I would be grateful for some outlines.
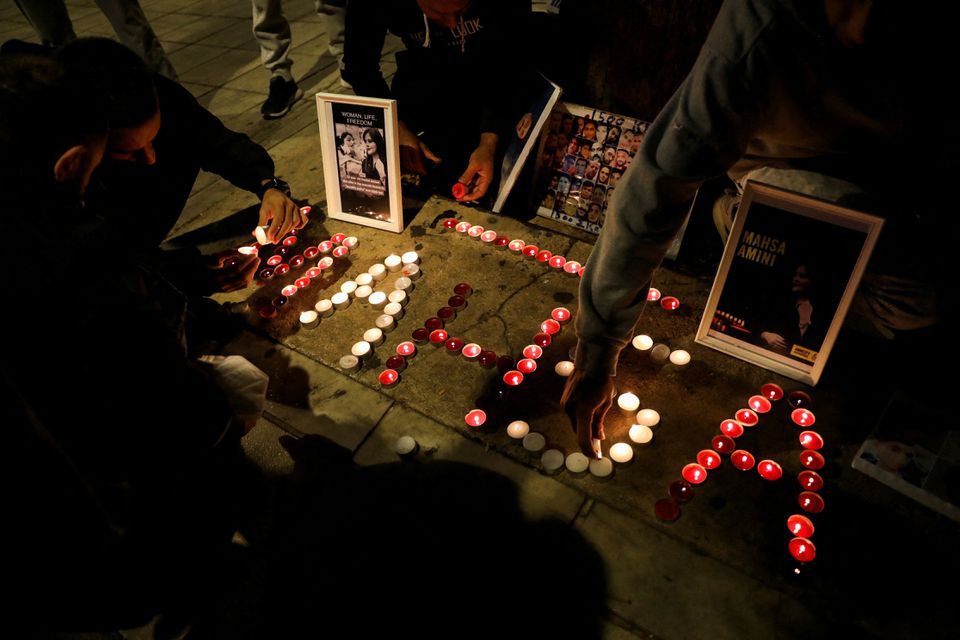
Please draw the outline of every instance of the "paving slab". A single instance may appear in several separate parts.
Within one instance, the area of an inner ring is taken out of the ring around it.
[[[223,47],[215,46],[210,46],[206,44],[187,44],[175,52],[169,55],[171,62],[177,70],[180,76],[202,64],[218,57],[223,54]],[[182,79],[182,83],[186,84]]]
[[[260,65],[259,57],[254,52],[234,49],[225,49],[217,57],[196,66],[179,75],[181,81],[218,87],[233,79],[238,77]],[[204,23],[202,17],[199,22]],[[171,39],[177,41],[176,37]]]

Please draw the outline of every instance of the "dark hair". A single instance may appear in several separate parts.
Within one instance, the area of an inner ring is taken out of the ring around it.
[[[337,136],[337,140],[338,146],[343,146],[344,143],[347,136],[351,137],[351,138],[355,136],[349,132],[344,132]]]
[[[153,72],[151,72],[141,57],[129,48],[109,38],[89,37],[78,39],[62,46],[55,51],[54,56],[63,66],[69,75],[102,97],[111,127],[120,128],[139,126],[154,116],[159,108]]]
[[[107,125],[102,106],[86,88],[72,81],[55,60],[27,55],[0,55],[0,159],[0,178],[5,180],[20,179],[40,180],[47,176],[52,176],[52,166],[62,153],[74,145],[88,142],[106,136]]]
[[[383,137],[379,130],[371,127],[363,130],[362,136],[364,140],[368,134],[369,134],[376,146],[378,154],[382,156],[385,155],[385,142]],[[385,161],[385,157],[381,159]]]

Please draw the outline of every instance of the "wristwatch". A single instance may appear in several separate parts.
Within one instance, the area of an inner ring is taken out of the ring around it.
[[[276,189],[282,192],[289,197],[291,196],[291,192],[289,184],[283,180],[275,176],[267,182],[260,186],[257,195],[262,200],[265,194],[268,189]]]

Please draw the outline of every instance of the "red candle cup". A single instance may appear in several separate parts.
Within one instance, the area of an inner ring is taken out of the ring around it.
[[[466,196],[468,192],[468,185],[464,183],[458,181],[452,185],[451,191],[454,198],[459,200]]]
[[[571,319],[572,315],[570,311],[566,308],[562,307],[556,307],[551,312],[551,317],[556,321],[560,323],[566,323]]]
[[[456,285],[453,290],[455,294],[461,296],[465,298],[470,296],[472,294],[473,290],[471,285],[465,282],[463,282]]]
[[[461,221],[455,226],[455,230],[459,233],[466,234],[472,226],[469,222]]]
[[[444,321],[440,318],[435,316],[427,319],[424,323],[425,328],[431,331],[444,328]]]
[[[349,249],[344,246],[339,246],[333,249],[332,254],[335,258],[341,258],[346,257],[349,253]]]
[[[405,341],[398,344],[396,348],[396,354],[405,357],[411,357],[415,355],[417,351],[417,349],[414,343],[409,341]]]
[[[425,343],[429,338],[430,334],[430,330],[422,327],[415,329],[412,333],[412,338],[415,343]]]
[[[788,401],[788,404],[795,408],[809,408],[812,404],[812,397],[806,392],[798,390],[794,390],[789,393],[787,397]]]
[[[320,251],[318,247],[312,246],[305,249],[303,254],[305,258],[309,260],[315,258],[319,255]]]
[[[657,289],[652,287],[648,289],[647,300],[653,302],[659,301],[661,297],[661,292]]]
[[[569,276],[575,276],[581,273],[582,269],[581,263],[574,261],[566,261],[563,266],[563,271]]]
[[[288,297],[282,295],[272,299],[271,303],[274,307],[278,309],[284,306],[288,301]]]
[[[546,348],[551,344],[552,340],[551,336],[546,333],[539,333],[533,336],[533,343],[542,348]]]
[[[346,237],[346,234],[342,233],[336,233],[331,236],[330,241],[335,244],[341,244]]]
[[[739,438],[744,432],[743,426],[735,420],[728,419],[721,422],[720,429],[723,434],[732,438]]]
[[[783,389],[778,385],[774,383],[766,383],[760,387],[760,393],[769,400],[773,402],[776,402],[782,399],[784,395]]]
[[[290,235],[283,239],[282,244],[283,246],[290,247],[298,243],[298,238],[294,235]]]
[[[536,261],[543,263],[547,263],[553,255],[549,250],[540,250],[536,255]]]
[[[706,469],[711,470],[720,466],[721,462],[721,458],[719,454],[712,450],[705,450],[700,451],[697,455],[697,462]]]
[[[681,474],[686,481],[692,484],[699,484],[703,482],[707,479],[707,472],[705,468],[699,464],[695,463],[689,463],[683,467]]]
[[[695,492],[691,484],[683,480],[676,480],[669,485],[668,490],[668,494],[679,503],[686,503],[693,499]]]
[[[562,256],[557,255],[553,255],[548,261],[549,266],[556,269],[562,269],[566,263],[566,259]]]
[[[270,279],[274,277],[274,269],[265,268],[258,273],[258,278],[262,280],[266,280]]]
[[[430,332],[429,337],[430,342],[436,345],[444,344],[448,340],[449,336],[445,330],[441,329],[438,329]]]
[[[540,331],[546,334],[553,335],[559,333],[561,329],[560,323],[551,318],[546,320],[541,323],[540,327]]]
[[[791,418],[794,423],[802,427],[808,427],[813,425],[816,420],[815,416],[809,409],[801,408],[796,408],[791,413]]]
[[[295,295],[299,288],[295,285],[287,285],[282,288],[281,293],[283,296],[288,297]]]
[[[681,513],[680,507],[674,499],[670,498],[664,498],[657,501],[654,506],[655,515],[661,520],[667,522],[672,522],[678,519]]]
[[[824,445],[824,440],[817,432],[811,431],[803,431],[799,436],[800,443],[805,449],[814,450],[822,449]]]
[[[676,297],[668,296],[660,299],[660,305],[663,309],[671,311],[678,309],[680,305],[680,301]]]
[[[530,344],[523,348],[522,354],[526,358],[535,360],[541,357],[543,350],[539,346]]]
[[[465,417],[465,421],[468,426],[475,428],[482,426],[486,421],[486,413],[479,409],[473,409]]]
[[[307,277],[303,277],[295,280],[295,285],[299,288],[305,288],[310,285],[311,279]]]
[[[523,381],[523,374],[519,371],[515,370],[511,370],[506,372],[503,376],[503,382],[509,386],[519,386]]]
[[[407,365],[407,362],[405,357],[401,355],[394,355],[387,358],[386,363],[385,363],[388,368],[399,372],[405,369]]]
[[[283,257],[280,255],[272,255],[267,259],[266,263],[270,266],[274,266],[278,265],[283,262]]]
[[[743,450],[737,450],[731,453],[731,464],[739,470],[746,471],[752,468],[755,464],[755,458],[750,452]]]
[[[795,514],[788,517],[787,522],[787,529],[795,536],[803,538],[810,538],[814,533],[815,529],[811,520],[805,516],[797,514]]]
[[[482,350],[479,344],[471,343],[464,346],[461,352],[464,357],[468,359],[472,359],[478,357]]]
[[[525,246],[525,242],[521,239],[514,239],[509,242],[508,247],[511,251],[517,252],[521,252]]]
[[[378,377],[380,384],[385,387],[393,386],[399,381],[400,377],[398,371],[388,368],[381,372]]]
[[[440,308],[437,312],[437,317],[444,321],[450,320],[456,317],[456,310],[451,307],[444,306]]]
[[[806,512],[814,513],[818,513],[822,512],[825,506],[824,500],[818,494],[807,491],[799,493],[798,502],[799,506]]]
[[[783,473],[782,467],[777,462],[770,460],[762,460],[757,466],[758,474],[764,479],[770,481],[778,480],[782,477]]]
[[[500,249],[506,249],[510,241],[508,237],[500,235],[496,238],[493,243],[496,248]]]
[[[480,225],[475,225],[470,227],[467,232],[467,235],[471,237],[476,238],[480,237],[485,231],[484,227]]]
[[[447,340],[444,345],[445,349],[448,354],[455,355],[459,354],[463,348],[465,343],[462,339],[453,337]]]
[[[305,206],[300,207],[300,211],[301,215],[305,216],[309,215],[312,209],[313,208],[309,205],[305,205]],[[295,229],[290,231],[293,233],[298,231],[300,230]]]
[[[522,250],[523,255],[529,258],[533,258],[535,259],[539,252],[539,248],[535,245],[525,245]]]
[[[800,453],[800,461],[803,466],[809,469],[813,469],[815,470],[820,469],[825,465],[825,461],[822,455],[815,451],[810,450],[806,450]]]
[[[321,275],[322,271],[319,267],[312,267],[305,272],[305,276],[312,279],[317,277]]]
[[[517,362],[517,369],[525,374],[529,374],[534,372],[537,368],[537,364],[535,360],[527,358],[524,358]]]
[[[497,358],[496,353],[492,351],[486,350],[481,350],[478,355],[477,358],[479,364],[484,367],[490,367],[496,364]]]
[[[480,238],[482,242],[486,243],[490,243],[494,242],[497,238],[497,233],[492,230],[487,230],[480,234]]]
[[[712,438],[711,443],[714,450],[722,454],[729,454],[733,452],[736,446],[733,438],[725,435],[717,435]]]
[[[448,305],[458,311],[462,310],[466,305],[466,300],[464,296],[458,295],[453,295],[448,300]]]
[[[758,414],[768,413],[772,407],[771,401],[762,395],[754,395],[749,398],[748,403],[749,407]]]
[[[742,425],[745,427],[752,427],[757,425],[759,421],[758,415],[751,409],[744,408],[737,411],[734,418]]]
[[[788,548],[792,556],[797,560],[801,562],[809,562],[815,559],[816,555],[816,549],[812,542],[808,539],[800,537],[794,537],[788,544]]]
[[[334,243],[330,241],[323,241],[318,244],[317,248],[321,254],[326,254],[331,252],[334,247]]]
[[[823,478],[817,472],[809,470],[804,470],[799,473],[797,477],[799,483],[806,491],[815,492],[819,491],[823,488],[824,484]]]
[[[305,262],[304,256],[298,254],[291,257],[289,261],[291,268],[298,268],[302,267]]]
[[[585,266],[580,266],[579,270],[578,271],[578,276],[582,278],[585,272]]]
[[[333,257],[327,256],[320,260],[317,264],[317,268],[321,269],[321,270],[330,268],[333,264]]]
[[[448,218],[443,220],[442,225],[445,230],[454,229],[458,222],[456,218]]]

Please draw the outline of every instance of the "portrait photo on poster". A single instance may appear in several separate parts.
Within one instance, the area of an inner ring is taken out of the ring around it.
[[[400,187],[399,153],[396,135],[397,124],[395,102],[391,100],[320,93],[316,95],[323,167],[329,217],[397,232],[402,231],[403,223]]]
[[[882,219],[796,193],[748,181],[698,331],[695,341],[811,385],[818,381],[880,231]]]

